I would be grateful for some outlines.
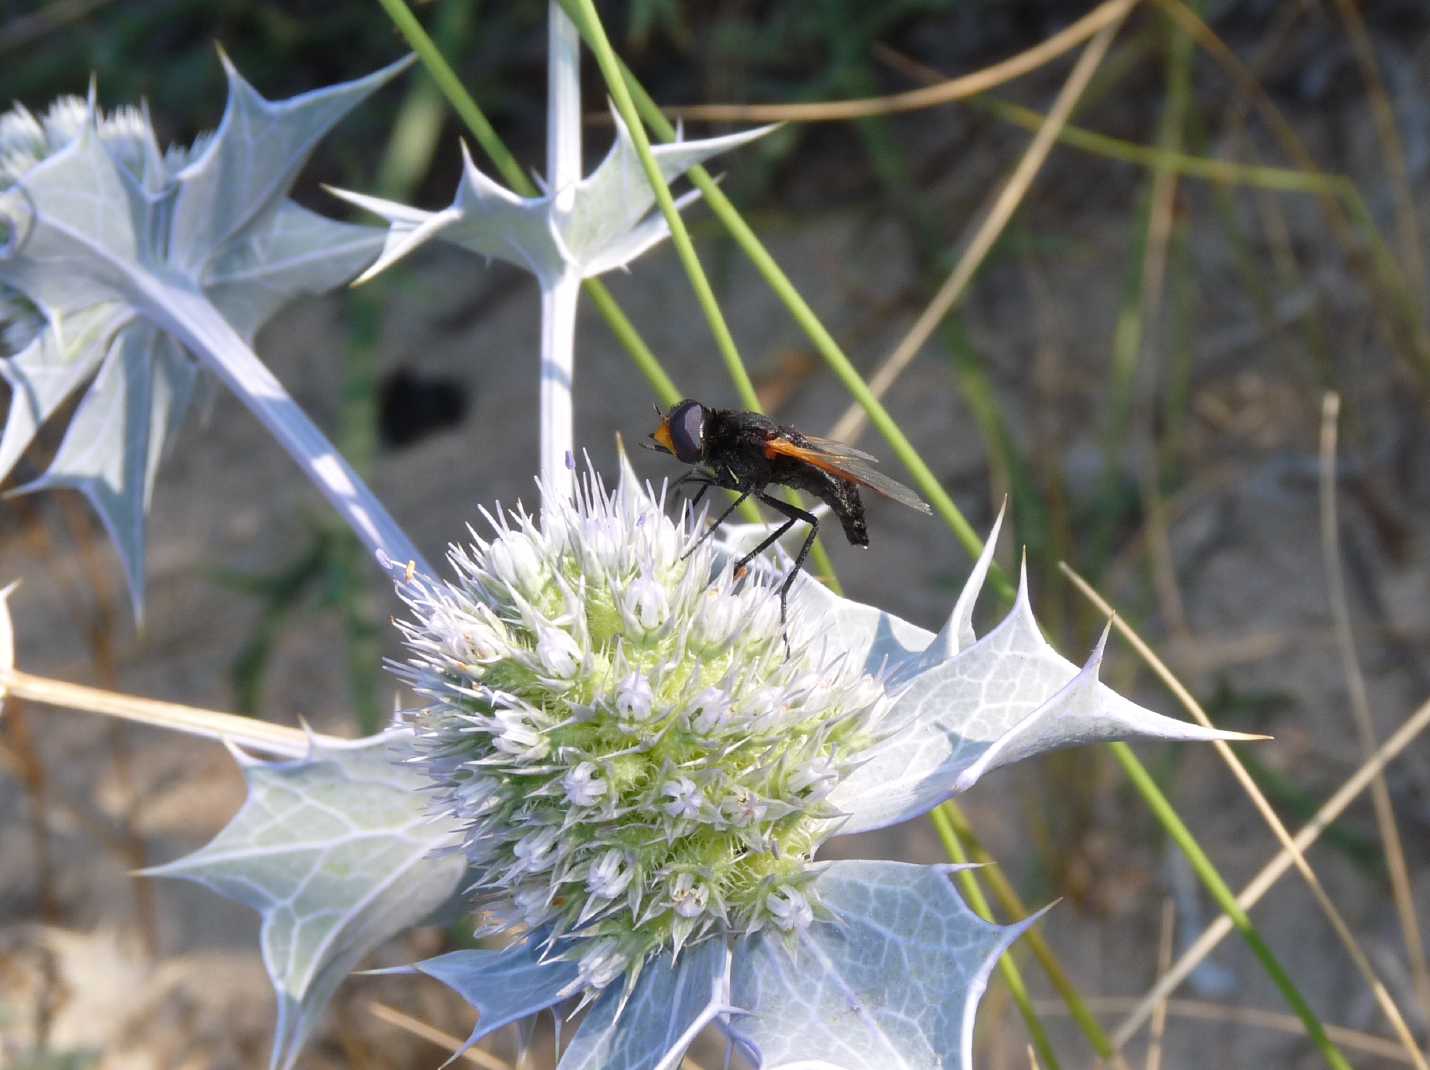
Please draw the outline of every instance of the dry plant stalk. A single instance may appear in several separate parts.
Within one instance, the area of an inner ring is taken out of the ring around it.
[[[332,745],[345,742],[339,739],[247,717],[90,687],[14,670],[0,679],[0,691],[18,698],[55,707],[71,709],[179,731],[204,738],[226,741],[267,753],[299,758],[308,753],[310,742]]]
[[[1188,999],[1167,999],[1166,1004],[1169,1016],[1185,1019],[1245,1025],[1297,1035],[1303,1033],[1303,1025],[1294,1015],[1243,1006],[1232,1006],[1208,1001]],[[1402,1045],[1394,1040],[1343,1026],[1327,1023],[1325,1027],[1328,1034],[1338,1045],[1405,1065],[1414,1065]],[[1090,1008],[1107,1013],[1127,1012],[1136,1008],[1142,1002],[1139,997],[1090,997],[1087,1002]],[[1050,1015],[1067,1014],[1066,1008],[1060,1001],[1048,999],[1035,1001],[1037,1011]]]
[[[1072,49],[1104,29],[1122,22],[1139,0],[1107,0],[1087,15],[1030,49],[991,66],[928,87],[885,96],[853,100],[774,105],[709,104],[661,110],[673,118],[713,121],[752,122],[804,122],[849,120],[925,109],[972,97],[1031,72]]]
[[[372,1000],[367,1006],[367,1010],[379,1020],[402,1029],[451,1053],[461,1053],[453,1057],[490,1070],[512,1070],[511,1064],[484,1050],[476,1047],[463,1048],[463,1040],[388,1005]]]
[[[1337,426],[1341,398],[1333,391],[1324,396],[1320,442],[1320,514],[1323,559],[1337,645],[1345,674],[1351,711],[1364,757],[1374,754],[1376,741],[1366,684],[1355,647],[1342,566],[1336,495]],[[1377,774],[1372,783],[1372,798],[1391,883],[1391,889],[1422,1011],[1430,1018],[1430,973],[1427,969],[1425,951],[1415,907],[1415,900],[1388,785],[1383,775]]]
[[[1161,975],[1167,971],[1171,964],[1175,927],[1175,903],[1170,897],[1164,900],[1160,925],[1157,966],[1157,973]],[[1167,1018],[1167,1003],[1165,999],[1158,1002],[1153,1014],[1146,1065],[1146,1070],[1161,1070],[1162,1046]]]

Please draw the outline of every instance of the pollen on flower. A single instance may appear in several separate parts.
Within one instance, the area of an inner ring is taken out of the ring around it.
[[[486,514],[492,531],[450,551],[453,580],[402,576],[398,586],[413,618],[401,625],[411,657],[397,668],[422,698],[403,718],[413,728],[411,760],[434,781],[436,808],[454,818],[475,875],[472,907],[481,916],[519,921],[542,934],[550,953],[578,963],[576,989],[588,995],[622,976],[634,977],[647,955],[771,927],[789,934],[819,916],[812,890],[814,852],[843,816],[823,801],[879,738],[886,702],[883,687],[825,647],[816,623],[791,615],[787,651],[774,582],[758,569],[738,580],[708,541],[695,546],[694,524],[666,516],[661,500],[627,476],[613,493],[588,475],[571,501],[547,501],[539,519],[524,512]]]

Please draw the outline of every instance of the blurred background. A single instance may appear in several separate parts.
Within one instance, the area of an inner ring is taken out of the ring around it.
[[[1147,638],[1219,725],[1277,737],[1239,752],[1288,825],[1298,828],[1363,760],[1324,562],[1318,488],[1323,396],[1340,393],[1338,520],[1349,616],[1377,739],[1387,738],[1430,693],[1430,583],[1426,195],[1430,188],[1430,7],[1410,0],[1147,2],[1125,20],[1045,159],[1028,161],[1005,226],[987,224],[1081,50],[1065,51],[983,94],[915,111],[797,124],[718,162],[729,194],[860,370],[872,377],[951,278],[956,299],[884,395],[887,406],[977,529],[986,530],[1005,495],[1012,505],[999,556],[1010,569],[1026,551],[1034,607],[1056,645],[1080,663],[1105,619],[1057,569],[1066,560]],[[233,759],[218,745],[15,702],[0,725],[0,1057],[27,1067],[246,1067],[266,1064],[273,1012],[251,914],[192,885],[131,879],[131,870],[190,852],[220,828],[243,798]],[[0,503],[0,583],[17,576],[18,665],[29,672],[350,735],[373,730],[392,711],[393,599],[375,569],[245,409],[223,393],[165,461],[151,513],[146,617],[134,625],[113,550],[80,497],[54,492]],[[292,307],[260,334],[258,351],[434,559],[487,502],[534,498],[538,293],[527,275],[434,245],[366,287]],[[636,1],[599,5],[616,47],[662,105],[826,102],[893,94],[980,70],[1040,44],[1094,9],[1072,0],[811,0],[807,3]],[[219,120],[225,92],[216,42],[264,95],[276,99],[371,71],[406,51],[378,4],[236,0],[0,0],[0,97],[35,109],[96,79],[103,107],[146,99],[164,138],[184,143]],[[1075,982],[1109,1030],[1214,912],[1108,754],[1083,748],[999,773],[960,800],[980,839],[1028,905],[1063,897],[1043,929]],[[309,208],[344,216],[321,182],[439,208],[456,189],[461,128],[420,67],[355,112],[321,145],[294,193]],[[1261,969],[1233,936],[1180,989],[1167,1017],[1162,1066],[1281,1068],[1322,1065]],[[546,5],[435,0],[416,9],[481,106],[528,169],[544,167]],[[699,205],[687,218],[764,405],[780,420],[823,435],[836,427],[849,398],[719,224]],[[1302,883],[1291,875],[1254,912],[1259,928],[1358,1068],[1402,1065],[1382,1016]],[[935,628],[971,564],[940,521],[872,501],[870,551],[826,543],[846,593]],[[1364,797],[1327,831],[1309,857],[1424,1045],[1427,1023],[1376,820]],[[436,982],[364,977],[346,981],[304,1067],[435,1067],[443,1052],[373,1014],[375,1000],[465,1037],[471,1013]],[[665,245],[606,282],[682,391],[716,406],[737,402],[674,253]],[[1142,756],[1232,886],[1241,887],[1277,845],[1210,748],[1142,748]],[[577,440],[611,473],[617,432],[635,440],[651,429],[653,394],[597,315],[582,306],[576,376]],[[1419,919],[1430,919],[1430,746],[1414,743],[1386,774]],[[1027,1033],[996,979],[977,1019],[980,1068],[1027,1067]],[[833,853],[933,862],[947,858],[923,822],[835,845]],[[1172,696],[1115,637],[1103,678],[1152,708],[1182,716]],[[1055,1001],[1044,1013],[1064,1067],[1096,1062]],[[430,930],[382,949],[375,966],[446,950],[461,934]],[[607,149],[603,86],[587,59],[588,163]],[[16,487],[42,471],[60,436],[50,432],[9,480]],[[679,471],[667,458],[638,455],[638,469],[656,481]],[[1037,1000],[1052,990],[1023,950],[1024,973]],[[883,441],[860,440],[905,479]],[[701,135],[742,125],[690,121]],[[1141,1065],[1146,1030],[1126,1050]]]

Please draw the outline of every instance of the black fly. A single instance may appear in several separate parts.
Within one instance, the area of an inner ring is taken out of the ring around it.
[[[739,575],[753,558],[773,544],[798,521],[804,521],[810,529],[780,590],[781,624],[785,622],[788,591],[807,558],[819,529],[816,516],[766,492],[773,483],[809,493],[826,503],[839,520],[850,544],[861,547],[870,545],[859,487],[866,487],[925,514],[932,511],[912,490],[873,469],[874,456],[842,443],[801,432],[753,412],[710,408],[686,398],[662,415],[659,427],[649,437],[658,449],[693,467],[675,485],[690,482],[702,486],[692,504],[696,504],[712,485],[735,492],[738,497],[697,540],[696,546],[718,528],[744,500],[753,496],[783,515],[787,521],[734,565]]]

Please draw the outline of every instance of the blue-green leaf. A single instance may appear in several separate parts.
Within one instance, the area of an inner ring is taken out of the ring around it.
[[[132,321],[118,332],[95,380],[86,393],[49,468],[42,477],[17,489],[21,493],[65,487],[80,491],[95,509],[120,555],[137,618],[142,610],[138,595],[144,586],[144,553],[147,513],[158,467],[166,443],[187,412],[198,368],[172,341],[148,323]]]
[[[878,861],[846,861],[832,864],[815,882],[818,895],[837,921],[816,924],[802,932],[792,948],[777,934],[757,934],[736,946],[731,981],[731,1002],[744,1013],[733,1013],[724,1027],[761,1070],[801,1067],[847,1070],[970,1070],[975,1010],[996,959],[1034,919],[1004,928],[982,921],[968,909],[949,883],[948,868]]]
[[[171,266],[190,278],[198,276],[221,249],[280,206],[295,177],[320,139],[355,107],[412,62],[410,56],[363,78],[305,93],[283,101],[266,101],[240,74],[224,54],[220,54],[228,82],[228,100],[221,123],[199,157],[178,173],[169,245]]]
[[[420,972],[433,977],[452,988],[478,1012],[479,1019],[471,1034],[455,1057],[501,1026],[514,1022],[552,1006],[564,998],[566,990],[579,977],[575,963],[545,958],[540,938],[530,937],[501,951],[460,950],[425,960],[398,972]]]
[[[629,993],[616,983],[594,1004],[558,1065],[558,1070],[668,1070],[679,1065],[685,1051],[705,1025],[729,1007],[729,953],[724,940],[712,938],[684,951],[673,965],[666,954],[645,965],[633,990]]]
[[[184,858],[146,871],[149,875],[187,878],[260,912],[262,956],[277,995],[279,1010],[270,1067],[291,1067],[336,987],[364,955],[388,938],[420,922],[447,901],[466,871],[461,854],[433,854],[451,840],[452,829],[425,813],[420,777],[390,759],[396,733],[342,747],[315,746],[306,759],[266,763],[241,757],[249,796],[228,826],[206,846]]]
[[[323,294],[346,283],[375,258],[385,241],[382,229],[341,222],[317,214],[287,200],[219,248],[203,270],[202,285],[208,296],[240,334],[251,343],[259,328],[296,296]]]
[[[67,319],[62,330],[41,330],[23,350],[0,362],[0,376],[10,385],[11,401],[0,439],[0,483],[5,480],[41,426],[81,384],[92,378],[118,329],[133,316],[120,305],[106,303],[83,309]]]
[[[546,289],[569,271],[587,278],[624,265],[667,235],[663,218],[647,218],[656,200],[640,164],[628,130],[617,118],[614,145],[597,170],[568,190],[549,190],[539,197],[521,197],[484,175],[464,148],[464,171],[452,205],[434,213],[358,193],[333,189],[332,193],[387,220],[390,228],[386,249],[362,277],[368,279],[436,237],[484,256],[505,260],[532,272]],[[766,127],[717,138],[673,142],[653,149],[663,176],[668,181],[717,154],[762,136],[772,128]]]
[[[938,803],[968,789],[990,770],[1056,749],[1102,741],[1148,739],[1176,741],[1244,740],[1258,737],[1211,729],[1159,715],[1126,699],[1097,680],[1108,630],[1081,668],[1062,658],[1043,637],[1031,611],[1024,574],[1013,609],[999,625],[968,647],[960,645],[973,600],[960,598],[948,628],[931,642],[932,655],[914,654],[891,667],[889,680],[896,698],[889,720],[890,738],[829,795],[830,804],[852,815],[842,831],[850,833],[878,828],[924,813]],[[940,658],[938,646],[950,635],[953,655]]]
[[[0,448],[0,479],[4,479],[43,423],[88,379],[94,379],[61,447],[45,474],[25,488],[74,487],[95,506],[119,553],[137,613],[142,603],[146,517],[157,461],[196,393],[194,357],[212,364],[261,416],[284,424],[285,442],[313,470],[332,450],[295,406],[274,404],[275,381],[253,386],[234,369],[257,362],[250,353],[217,353],[202,343],[250,343],[260,326],[291,298],[332,289],[360,271],[382,249],[384,230],[328,221],[287,200],[288,189],[318,139],[348,111],[402,68],[398,63],[365,78],[277,102],[264,101],[224,59],[231,96],[220,129],[190,150],[160,154],[147,115],[131,110],[103,118],[94,101],[60,100],[27,153],[5,157],[0,190],[0,307],[17,307],[12,291],[18,291],[42,323],[32,342],[0,363],[14,394]],[[175,295],[195,296],[233,328],[226,339],[178,309]],[[330,497],[340,497],[356,476],[329,472]],[[386,540],[395,557],[412,557],[406,538]],[[16,127],[42,128],[31,115],[16,111]]]

